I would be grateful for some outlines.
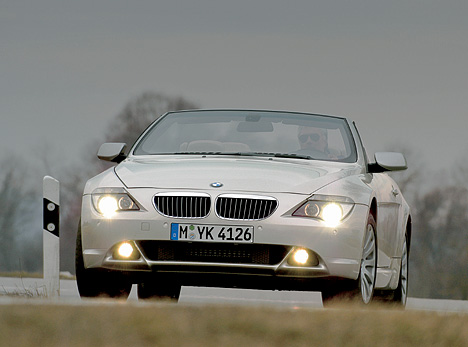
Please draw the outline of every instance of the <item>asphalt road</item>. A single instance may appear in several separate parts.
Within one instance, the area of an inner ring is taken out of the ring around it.
[[[268,291],[260,290],[232,289],[188,287],[182,287],[181,295],[179,300],[179,304],[224,304],[252,306],[256,305],[298,308],[323,308],[321,294],[317,292]],[[41,278],[3,278],[0,281],[0,304],[9,304],[13,302],[32,297],[42,299],[41,302],[58,302],[71,305],[92,303],[92,300],[82,300],[79,295],[75,280],[60,280],[60,297],[56,298],[46,299],[46,291]],[[468,301],[409,298],[406,306],[406,310],[415,310],[468,313]],[[137,302],[136,286],[133,286],[128,301]]]

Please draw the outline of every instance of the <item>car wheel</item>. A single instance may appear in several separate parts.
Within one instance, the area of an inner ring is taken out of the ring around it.
[[[405,236],[405,240],[403,246],[401,262],[400,274],[398,287],[395,289],[393,297],[393,302],[397,303],[402,306],[406,306],[407,297],[408,289],[408,271],[409,267],[408,256],[407,238]]]
[[[322,298],[325,306],[338,302],[356,302],[368,304],[373,300],[377,267],[377,250],[376,225],[374,217],[369,215],[365,233],[362,257],[358,279],[350,281],[341,281],[328,283],[322,290]]]
[[[358,280],[358,285],[360,296],[360,298],[364,304],[369,304],[372,300],[374,292],[376,278],[377,264],[377,249],[376,228],[376,224],[373,216],[369,215],[364,242],[363,253],[361,263],[360,272]]]
[[[408,256],[409,255],[407,237],[405,237],[402,253],[401,260],[401,265],[400,269],[398,286],[395,290],[387,291],[381,291],[379,294],[379,299],[386,303],[393,303],[403,307],[406,307],[408,288],[408,271],[409,267]]]
[[[158,278],[147,282],[139,283],[137,288],[138,298],[141,299],[161,299],[178,300],[180,295],[181,285],[169,279],[162,278]]]
[[[131,283],[125,280],[120,274],[94,270],[84,268],[81,232],[81,221],[80,223],[77,234],[75,260],[75,266],[77,285],[79,293],[81,297],[99,297],[124,298],[128,298],[131,288]]]

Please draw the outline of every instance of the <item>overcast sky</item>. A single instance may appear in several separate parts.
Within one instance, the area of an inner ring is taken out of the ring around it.
[[[85,149],[87,143],[104,137],[108,123],[130,99],[147,90],[182,96],[206,108],[253,108],[290,110],[346,116],[356,121],[369,152],[378,151],[396,143],[412,149],[435,169],[452,164],[460,157],[468,158],[468,59],[468,0],[396,0],[291,1],[277,0],[195,1],[53,0],[0,0],[0,157],[11,150],[26,159],[37,154],[38,149],[46,143],[59,154],[52,159],[60,161],[62,155],[74,156]]]

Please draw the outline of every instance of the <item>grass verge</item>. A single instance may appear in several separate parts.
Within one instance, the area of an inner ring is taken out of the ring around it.
[[[17,271],[18,272],[0,272],[0,277],[8,277],[27,278],[41,278],[43,277],[42,273],[33,273]]]
[[[12,278],[10,277],[21,278],[43,278],[43,274],[41,273],[37,273],[23,272],[17,271],[19,272],[0,272],[0,277],[7,277]],[[76,277],[68,272],[61,272],[60,275],[60,279],[76,279]]]
[[[60,346],[82,346],[86,345],[109,346],[244,346],[422,346],[468,346],[468,315],[396,310],[378,307],[368,308],[338,307],[324,310],[280,309],[256,307],[208,306],[187,306],[157,303],[148,305],[141,305],[122,302],[117,304],[69,306],[51,305],[21,305],[15,304],[0,306],[0,345],[30,346],[35,345]]]

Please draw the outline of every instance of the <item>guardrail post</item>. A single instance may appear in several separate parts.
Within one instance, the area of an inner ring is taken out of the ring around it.
[[[60,197],[60,186],[59,181],[49,176],[45,176],[43,180],[43,263],[44,285],[45,285],[48,297],[55,297],[60,295],[60,278],[59,274],[60,270],[59,261],[59,254],[60,250],[59,243],[60,215]]]

